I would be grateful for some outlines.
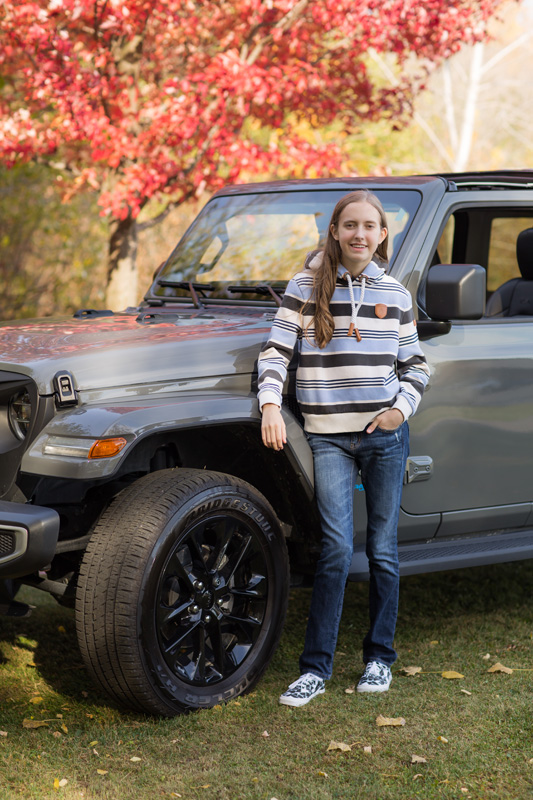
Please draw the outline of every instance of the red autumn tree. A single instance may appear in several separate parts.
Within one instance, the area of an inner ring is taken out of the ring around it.
[[[334,121],[348,133],[365,121],[385,116],[395,118],[406,113],[417,82],[404,67],[408,58],[416,56],[424,69],[457,51],[463,43],[477,41],[485,35],[487,21],[505,0],[343,0],[27,0],[4,0],[0,12],[0,162],[7,164],[38,158],[60,170],[66,198],[87,186],[98,192],[101,209],[110,219],[109,300],[114,307],[136,302],[135,260],[137,216],[152,198],[173,205],[246,175],[262,174],[290,176],[340,173],[343,153],[337,144],[315,147],[296,133],[302,118],[319,127]],[[368,50],[395,57],[400,80],[392,87],[376,81],[367,68]]]

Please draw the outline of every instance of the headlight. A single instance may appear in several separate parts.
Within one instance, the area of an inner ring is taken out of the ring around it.
[[[30,424],[32,411],[31,400],[29,392],[24,388],[11,398],[9,402],[9,422],[12,430],[19,440],[24,440],[28,432]]]

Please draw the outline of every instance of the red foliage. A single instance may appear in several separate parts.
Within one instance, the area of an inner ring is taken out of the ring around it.
[[[294,127],[302,117],[319,126],[338,120],[348,130],[368,119],[400,116],[408,109],[411,85],[407,75],[397,87],[377,86],[365,67],[366,50],[395,54],[400,65],[412,53],[425,63],[435,63],[485,34],[486,22],[503,0],[313,0],[32,0],[5,0],[0,8],[0,69],[4,80],[0,95],[0,161],[8,164],[41,156],[60,160],[74,175],[71,192],[87,184],[99,191],[102,210],[116,218],[135,217],[150,197],[167,193],[182,199],[239,179],[240,173],[303,174],[312,168],[314,175],[338,172],[343,161],[337,145],[314,147],[297,135]]]

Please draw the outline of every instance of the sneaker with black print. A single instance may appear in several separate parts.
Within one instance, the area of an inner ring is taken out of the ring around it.
[[[357,686],[357,692],[385,692],[389,689],[392,679],[391,669],[388,666],[377,661],[370,661],[366,666],[363,674]]]
[[[306,704],[316,696],[325,692],[325,681],[322,679],[310,673],[305,673],[288,687],[287,691],[282,694],[279,699],[280,704],[296,707],[302,706]]]

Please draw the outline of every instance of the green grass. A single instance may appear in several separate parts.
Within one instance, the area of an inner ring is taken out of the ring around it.
[[[93,687],[78,655],[72,613],[40,593],[24,590],[25,599],[37,605],[31,617],[20,620],[0,618],[0,729],[8,734],[0,737],[0,800],[64,798],[139,800],[179,797],[189,800],[325,800],[336,799],[401,800],[442,798],[533,799],[533,730],[532,723],[533,651],[533,561],[403,579],[396,643],[399,655],[390,692],[380,697],[344,693],[356,683],[361,671],[361,642],[367,623],[366,585],[348,585],[334,674],[325,694],[301,710],[278,706],[278,696],[297,675],[297,660],[304,632],[310,590],[299,590],[292,593],[287,624],[272,665],[254,692],[227,705],[169,720],[152,719],[115,710]],[[406,719],[405,727],[381,728],[376,725],[377,714]],[[516,670],[511,674],[488,674],[488,668],[497,661]],[[422,666],[423,675],[405,677],[399,669],[409,665]],[[326,751],[331,740],[352,745],[350,752]],[[49,723],[35,731],[23,728],[23,720],[31,718]],[[463,680],[445,680],[439,673],[451,669],[464,674]],[[426,763],[410,763],[414,754],[426,758]],[[54,780],[68,780],[68,784],[54,789]]]

